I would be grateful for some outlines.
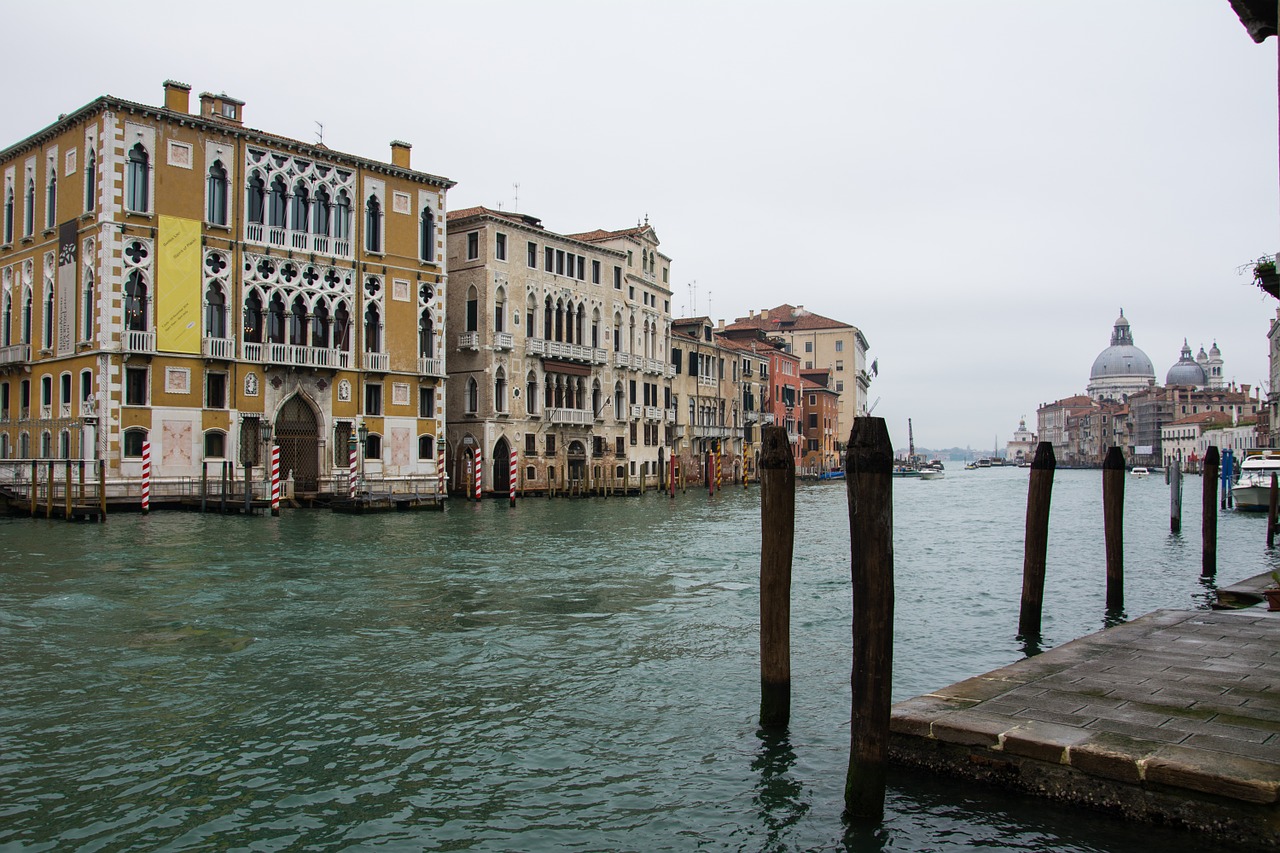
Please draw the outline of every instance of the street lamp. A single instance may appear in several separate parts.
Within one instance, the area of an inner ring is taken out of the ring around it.
[[[367,450],[367,443],[369,432],[368,425],[362,422],[358,427],[358,431],[360,450],[359,471],[360,487],[364,488],[364,461]]]
[[[271,459],[272,434],[273,430],[270,421],[263,416],[259,422],[260,437],[264,447],[264,453],[262,462],[264,471],[264,497],[270,497]]]

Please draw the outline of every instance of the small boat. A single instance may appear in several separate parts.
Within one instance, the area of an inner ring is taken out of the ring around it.
[[[943,471],[931,468],[925,468],[920,471],[920,479],[925,480],[931,480],[942,479],[945,475]]]
[[[1138,478],[1143,478],[1149,476],[1150,472],[1148,468],[1140,466],[1137,466],[1131,469],[1131,475]]]
[[[896,478],[920,478],[925,474],[921,469],[903,465],[895,465],[892,471],[892,476]]]
[[[1235,508],[1244,511],[1269,511],[1270,482],[1272,474],[1280,475],[1280,451],[1258,451],[1247,453],[1240,467],[1240,475],[1238,481],[1232,488],[1232,495]]]
[[[992,467],[992,461],[988,458],[981,458],[977,460],[977,468],[988,468]]]
[[[817,477],[819,481],[832,480],[843,480],[845,477],[845,472],[841,468],[828,471],[820,471]]]

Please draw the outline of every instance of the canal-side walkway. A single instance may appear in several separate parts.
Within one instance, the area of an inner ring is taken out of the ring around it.
[[[893,706],[891,754],[895,762],[1005,786],[1061,801],[1106,809],[1131,818],[1196,828],[1220,839],[1253,847],[1280,848],[1280,616],[1259,605],[1240,610],[1190,611],[1161,610],[1002,668]]]

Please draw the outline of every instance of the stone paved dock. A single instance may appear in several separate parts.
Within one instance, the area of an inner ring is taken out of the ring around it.
[[[1235,611],[1159,611],[1000,669],[900,703],[893,707],[891,754],[896,762],[1006,786],[1063,801],[1106,809],[1133,818],[1200,829],[1218,840],[1264,849],[1280,849],[1280,613],[1268,613],[1263,605]]]

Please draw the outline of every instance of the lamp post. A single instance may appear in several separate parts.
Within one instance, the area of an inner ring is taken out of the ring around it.
[[[247,518],[251,511],[251,471],[253,456],[251,443],[246,440],[249,423],[252,419],[246,414],[242,414],[240,418],[240,451],[245,470],[244,479],[245,496],[244,501],[244,511]]]
[[[359,470],[360,489],[364,489],[364,461],[367,450],[367,442],[369,431],[366,423],[362,422],[358,428],[359,443],[360,447]]]
[[[264,449],[262,460],[264,472],[264,499],[269,500],[272,493],[271,472],[272,426],[269,420],[264,416],[259,421],[260,436]]]

